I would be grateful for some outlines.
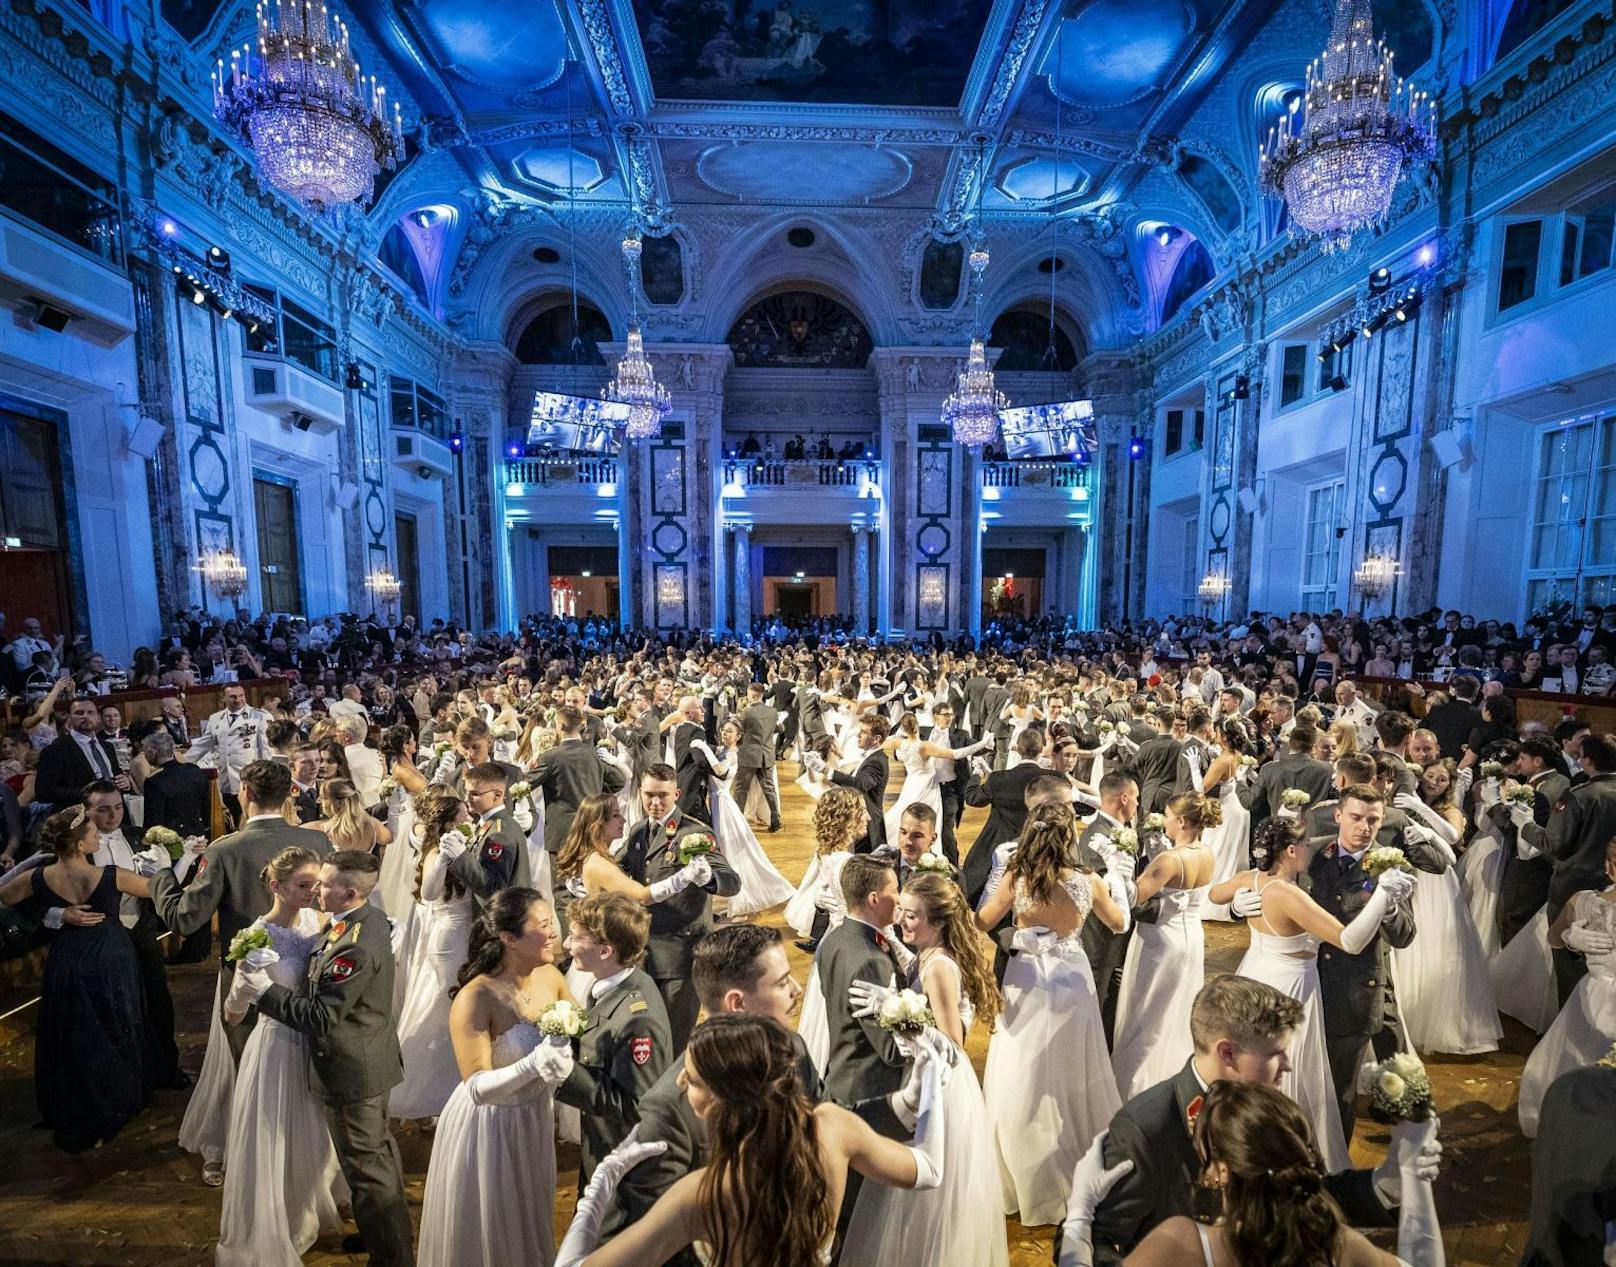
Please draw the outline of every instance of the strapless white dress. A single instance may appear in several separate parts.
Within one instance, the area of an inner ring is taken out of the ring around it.
[[[1201,889],[1162,889],[1157,922],[1137,924],[1129,946],[1119,990],[1112,1061],[1119,1093],[1124,1101],[1178,1073],[1193,1052],[1189,1020],[1194,1000],[1204,982],[1204,940],[1200,915]]]
[[[555,1255],[552,1216],[555,1199],[556,1171],[552,1092],[536,1079],[498,1101],[474,1105],[464,1082],[456,1087],[439,1117],[425,1187],[417,1261],[421,1267],[550,1267]],[[501,1033],[491,1043],[492,1064],[496,1069],[511,1065],[537,1047],[543,1038],[535,1026],[524,1021]]]
[[[1579,982],[1527,1062],[1520,1084],[1519,1114],[1523,1135],[1536,1137],[1543,1098],[1554,1080],[1568,1071],[1593,1065],[1616,1044],[1616,951],[1587,956],[1588,975]],[[1573,921],[1586,921],[1591,928],[1616,935],[1616,905],[1589,889],[1572,895]]]
[[[420,901],[416,908],[421,923],[410,961],[409,979],[399,1016],[398,1032],[404,1072],[402,1082],[392,1090],[389,1101],[390,1116],[406,1120],[428,1118],[438,1115],[461,1080],[449,1033],[450,990],[456,986],[458,973],[465,962],[477,909],[469,895],[449,899]]]

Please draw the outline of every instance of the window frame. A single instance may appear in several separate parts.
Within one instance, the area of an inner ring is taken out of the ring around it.
[[[1576,611],[1593,602],[1605,606],[1616,592],[1616,404],[1613,400],[1602,407],[1543,425],[1535,430],[1522,566],[1524,615],[1528,615],[1548,602],[1569,599]],[[1591,432],[1586,462],[1559,472],[1546,473],[1552,437],[1585,428]],[[1559,481],[1559,497],[1568,504],[1568,514],[1555,519],[1540,517],[1550,481]],[[1597,536],[1597,520],[1607,521],[1611,528],[1607,561],[1589,559]],[[1552,563],[1539,562],[1538,533],[1552,524],[1557,542]],[[1560,536],[1569,530],[1577,535],[1569,560],[1560,547]],[[1580,506],[1569,506],[1577,497],[1575,489],[1580,479]],[[1602,501],[1606,513],[1595,515]]]
[[[1544,243],[1555,241],[1552,232],[1544,233],[1545,222],[1551,222],[1559,217],[1537,215],[1504,218],[1499,222],[1495,265],[1491,273],[1489,300],[1493,314],[1502,319],[1511,319],[1543,301],[1545,275],[1558,276],[1556,270],[1544,270]],[[1502,293],[1511,229],[1527,225],[1536,225],[1538,232],[1537,248],[1531,264],[1531,291],[1521,298],[1505,306]]]
[[[1302,407],[1312,400],[1314,393],[1309,390],[1308,358],[1313,355],[1311,342],[1284,343],[1279,347],[1276,379],[1276,413]],[[1298,393],[1288,400],[1286,399],[1287,360],[1292,352],[1299,352]]]
[[[1303,535],[1298,580],[1299,610],[1328,610],[1336,606],[1342,582],[1343,537],[1338,534],[1345,498],[1345,477],[1337,476],[1310,484],[1303,491]],[[1326,582],[1310,582],[1310,566],[1315,558],[1325,559]],[[1315,517],[1315,497],[1329,493],[1329,513],[1324,521]],[[1323,549],[1319,550],[1315,533],[1322,534]]]

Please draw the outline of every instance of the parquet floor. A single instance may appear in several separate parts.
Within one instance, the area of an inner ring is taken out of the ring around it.
[[[187,1092],[159,1092],[148,1110],[110,1145],[78,1158],[61,1155],[35,1125],[31,1044],[24,1039],[0,1048],[0,1264],[181,1267],[211,1263],[220,1210],[220,1192],[201,1185],[199,1161],[178,1151],[175,1140]],[[1531,1043],[1527,1031],[1507,1020],[1505,1049],[1489,1056],[1431,1061],[1447,1159],[1437,1192],[1449,1262],[1453,1267],[1491,1267],[1518,1262],[1529,1202],[1531,1155],[1515,1124],[1516,1087]],[[171,969],[184,1065],[194,1073],[201,1065],[214,978],[211,965],[191,965]],[[781,766],[784,831],[762,838],[784,875],[799,879],[810,855],[809,801],[790,781],[797,769]],[[432,1137],[408,1128],[399,1132],[411,1206],[418,1217]],[[1050,1262],[1051,1229],[1024,1229],[1012,1220],[1009,1226],[1013,1267],[1032,1267]],[[1208,968],[1232,971],[1245,947],[1244,928],[1208,924]],[[1385,1132],[1361,1122],[1352,1152],[1359,1164],[1372,1165],[1384,1155]],[[576,1157],[568,1148],[560,1159],[557,1229],[571,1217]],[[319,1267],[363,1262],[323,1240],[305,1260]],[[986,1058],[987,1036],[978,1030],[971,1035],[970,1054],[980,1073]],[[972,841],[984,812],[968,811],[961,841]],[[789,951],[802,979],[808,970],[807,956]]]

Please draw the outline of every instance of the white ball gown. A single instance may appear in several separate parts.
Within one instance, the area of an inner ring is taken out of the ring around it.
[[[1222,781],[1216,791],[1222,812],[1220,825],[1207,833],[1204,842],[1213,853],[1213,873],[1209,885],[1222,883],[1249,866],[1250,813],[1239,799],[1237,779],[1229,778]],[[1214,904],[1203,896],[1200,906],[1200,919],[1208,921],[1228,921],[1232,919],[1228,904]]]
[[[214,999],[203,1065],[192,1091],[179,1130],[178,1143],[181,1150],[200,1155],[207,1164],[224,1163],[236,1069],[225,1034],[222,1013],[225,977],[220,973]]]
[[[438,1120],[426,1181],[417,1260],[421,1267],[547,1267],[554,1262],[553,1211],[556,1179],[552,1092],[537,1078],[498,1102],[474,1104],[464,1082],[453,1091]],[[510,1066],[544,1041],[536,1026],[522,1021],[494,1038],[491,1050],[493,1068]]]
[[[733,754],[725,751],[715,752],[702,744],[713,767],[725,773],[709,775],[709,810],[720,852],[738,876],[741,886],[737,894],[727,899],[727,911],[731,918],[755,914],[788,901],[795,891],[790,882],[774,867],[733,794],[736,765]]]
[[[1489,987],[1496,999],[1498,1012],[1512,1016],[1540,1035],[1553,1025],[1559,1010],[1552,951],[1548,944],[1548,919],[1546,905],[1491,960]]]
[[[1399,1011],[1413,1047],[1420,1052],[1478,1054],[1497,1050],[1502,1034],[1487,957],[1453,867],[1436,874],[1420,870],[1411,902],[1418,935],[1410,946],[1389,952]]]
[[[827,1006],[817,971],[811,965],[798,1017],[798,1031],[817,1071],[823,1078],[828,1062],[830,1042]],[[809,890],[807,910],[809,927],[802,930],[805,936],[810,931],[814,911],[822,906],[828,913],[827,931],[837,927],[845,920],[846,910],[840,887],[840,874],[851,854],[847,851],[836,851],[815,860],[817,871],[812,866],[804,886],[812,876],[815,882]]]
[[[1097,1133],[1105,1128],[1121,1103],[1106,1046],[1091,969],[1078,933],[1065,937],[1035,926],[1018,929],[1003,982],[1004,1012],[990,1042],[984,1078],[984,1094],[996,1141],[1005,1214],[1017,1214],[1026,1227],[1056,1223],[1062,1219],[1075,1165]],[[1079,929],[1093,901],[1087,877],[1067,876],[1061,882],[1079,911]],[[1019,919],[1029,910],[1018,879],[1013,906]]]
[[[1519,1114],[1522,1131],[1528,1138],[1536,1137],[1543,1098],[1554,1080],[1570,1070],[1592,1065],[1606,1054],[1616,1042],[1616,952],[1586,955],[1588,975],[1579,982],[1527,1062],[1520,1085]],[[1573,922],[1586,922],[1590,928],[1616,934],[1616,891],[1607,889],[1603,896],[1587,889],[1572,896]]]
[[[393,832],[393,840],[384,853],[378,883],[372,899],[379,893],[381,907],[395,926],[394,1012],[401,1015],[410,976],[410,967],[421,933],[421,922],[414,893],[420,831],[411,796],[402,787],[395,789],[388,802],[388,824]]]
[[[1351,1165],[1328,1060],[1316,957],[1319,940],[1306,931],[1285,937],[1266,934],[1249,924],[1250,944],[1236,974],[1265,983],[1304,1004],[1304,1018],[1290,1045],[1291,1070],[1281,1080],[1280,1089],[1296,1102],[1310,1122],[1327,1171],[1333,1173]]]
[[[1112,1061],[1119,1093],[1124,1101],[1178,1073],[1193,1051],[1189,1022],[1191,1007],[1204,981],[1204,941],[1199,910],[1203,889],[1165,889],[1160,892],[1160,911],[1156,923],[1137,923],[1128,949],[1119,990]]]
[[[1471,919],[1481,941],[1484,953],[1490,962],[1501,950],[1497,911],[1502,875],[1506,858],[1505,845],[1484,817],[1482,826],[1457,864],[1457,871],[1471,915]]]
[[[340,1231],[343,1225],[337,1206],[348,1198],[322,1107],[311,1088],[307,1039],[303,1034],[261,1014],[242,1054],[232,1104],[220,1239],[215,1258],[216,1267],[300,1267],[301,1257],[321,1235]],[[267,969],[276,984],[295,990],[302,984],[316,940],[259,920],[280,959]]]
[[[450,990],[456,985],[458,973],[465,962],[477,909],[469,895],[427,898],[425,885],[417,908],[420,925],[398,1024],[400,1048],[403,1061],[403,1080],[391,1092],[388,1111],[392,1117],[407,1120],[429,1118],[438,1115],[461,1080],[449,1033]]]
[[[981,1194],[990,1191],[996,1179],[993,1137],[982,1090],[969,1059],[962,1054],[949,1074],[940,1104],[946,1120],[942,1184],[936,1189],[916,1191],[867,1182],[862,1185],[846,1235],[841,1261],[861,1267],[927,1267],[955,1263],[977,1267],[1006,1267],[1008,1260],[1006,1226],[996,1207],[981,1201]],[[964,1030],[968,1033],[975,1016],[971,1003],[961,993],[960,1004]],[[960,971],[952,959],[942,958],[953,970],[957,983]]]
[[[897,745],[896,754],[905,771],[905,777],[896,801],[884,814],[886,841],[896,841],[899,835],[902,813],[908,806],[917,802],[929,805],[935,814],[934,822],[941,823],[942,815],[941,795],[935,760],[921,754],[921,741],[917,739],[905,739]]]

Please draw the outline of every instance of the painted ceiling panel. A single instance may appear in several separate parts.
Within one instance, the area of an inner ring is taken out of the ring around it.
[[[567,50],[567,35],[552,0],[532,0],[520,5],[490,5],[484,0],[433,0],[415,6],[413,16],[445,72],[481,87],[497,90],[536,89],[555,81],[561,73]]]
[[[878,204],[929,207],[936,198],[950,152],[943,148],[834,144],[792,140],[758,140],[720,143],[661,142],[662,170],[667,179],[670,200],[675,204],[741,202],[782,206]]]
[[[653,86],[658,99],[932,106],[954,106],[959,102],[990,6],[989,0],[775,0],[775,4],[734,0],[633,0],[633,8]]]
[[[1183,57],[1196,27],[1196,12],[1183,0],[1099,0],[1065,21],[1049,47],[1041,71],[1052,90],[1068,104],[1105,108],[1130,104],[1166,86],[1168,71]]]

